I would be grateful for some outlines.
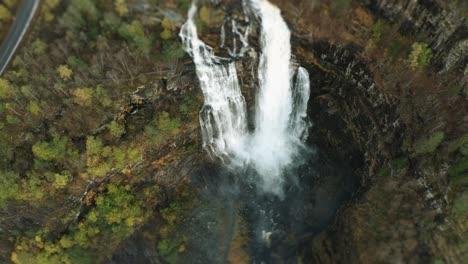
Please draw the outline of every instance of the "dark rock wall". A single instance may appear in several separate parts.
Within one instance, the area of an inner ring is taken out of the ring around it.
[[[468,38],[468,22],[467,18],[468,10],[468,5],[466,1],[422,0],[358,0],[362,5],[366,7],[378,16],[398,25],[402,33],[412,35],[420,41],[428,42],[434,51],[440,68],[445,67],[444,70],[450,70],[456,65],[464,68],[466,66],[468,50],[465,43]],[[447,54],[454,53],[458,54],[457,59]]]

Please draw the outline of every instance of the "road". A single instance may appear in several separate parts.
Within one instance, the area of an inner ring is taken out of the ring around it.
[[[40,0],[23,0],[19,11],[16,16],[16,18],[8,35],[0,48],[0,76],[7,66],[14,54],[25,34],[26,33],[37,10],[38,9]]]

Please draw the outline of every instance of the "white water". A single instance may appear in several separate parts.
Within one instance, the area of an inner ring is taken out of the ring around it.
[[[203,43],[198,37],[194,19],[197,12],[196,0],[190,9],[187,22],[183,25],[180,35],[186,50],[192,57],[196,66],[197,75],[205,97],[204,107],[200,113],[200,117],[204,146],[209,152],[217,156],[235,166],[244,166],[248,164],[254,167],[262,179],[260,186],[266,191],[282,195],[283,170],[292,163],[295,156],[302,146],[301,139],[306,135],[307,125],[305,120],[309,95],[309,76],[306,70],[300,67],[297,71],[295,81],[293,77],[295,70],[290,63],[291,55],[290,32],[282,17],[279,9],[266,0],[245,0],[243,4],[246,13],[253,14],[260,27],[260,41],[261,53],[258,70],[259,88],[256,101],[255,130],[249,134],[247,130],[246,104],[241,92],[234,63],[218,57],[213,54],[212,49]],[[245,37],[242,47],[249,47]],[[237,31],[237,27],[233,24],[233,30]]]
[[[180,35],[187,51],[192,57],[196,66],[196,70],[205,99],[204,107],[200,112],[200,122],[202,129],[203,143],[205,148],[211,153],[221,158],[234,155],[243,144],[242,140],[247,133],[246,107],[245,100],[241,93],[234,62],[228,63],[223,63],[223,59],[218,57],[213,54],[211,47],[206,45],[198,38],[196,26],[193,19],[197,11],[196,5],[192,5],[188,15],[189,19],[182,27]]]

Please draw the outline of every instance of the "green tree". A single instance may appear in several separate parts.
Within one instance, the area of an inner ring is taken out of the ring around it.
[[[92,105],[92,101],[94,97],[94,93],[95,93],[94,89],[90,88],[77,88],[72,91],[74,98],[73,97],[74,102],[82,106],[88,106]]]
[[[430,135],[427,135],[420,138],[414,143],[413,148],[414,149],[413,154],[415,156],[423,154],[426,154],[433,153],[442,142],[443,141],[445,137],[445,133],[442,131],[437,131]]]
[[[121,137],[125,132],[125,127],[121,124],[114,120],[108,124],[107,127],[109,130],[109,131],[113,138],[117,139]]]
[[[32,44],[32,50],[35,55],[41,55],[45,54],[45,52],[47,48],[47,44],[44,43],[40,38],[36,38]]]
[[[163,112],[159,115],[158,122],[158,127],[161,131],[166,132],[177,132],[179,127],[180,127],[180,121],[177,119],[171,119],[168,112]]]
[[[115,0],[115,4],[114,2],[116,12],[121,16],[125,16],[129,11],[127,7],[126,1],[124,0]]]
[[[41,110],[37,102],[35,101],[30,101],[30,102],[28,106],[29,112],[33,114],[33,115],[37,115],[39,114]]]
[[[143,27],[140,21],[136,20],[134,20],[131,24],[123,23],[118,30],[119,34],[129,42],[134,43],[137,48],[143,53],[145,54],[149,54],[151,47],[151,43],[150,39],[145,36],[144,28]]]
[[[74,30],[78,30],[84,28],[90,24],[95,24],[99,20],[101,13],[100,15],[99,9],[95,6],[98,1],[90,0],[74,0],[69,2],[67,9],[60,19],[60,23],[63,27]]]
[[[13,172],[9,171],[3,171],[1,172],[0,173],[0,208],[4,207],[6,202],[10,199],[14,198],[18,193],[19,187],[17,183],[18,179],[19,179],[19,175]]]
[[[17,1],[15,0],[3,0],[4,3],[7,7],[12,8],[16,5],[14,4],[17,4]]]
[[[121,186],[109,183],[106,195],[99,196],[96,200],[97,209],[109,225],[122,224],[130,228],[143,221],[143,212],[141,209],[142,204],[136,200],[134,195],[131,192],[130,186]],[[129,232],[131,229],[127,229]]]
[[[412,44],[412,51],[410,55],[409,56],[410,65],[413,69],[420,68],[424,67],[429,65],[433,56],[432,50],[430,49],[426,43],[422,43],[416,42]]]
[[[8,80],[0,78],[0,98],[9,98],[12,94],[12,88],[10,82]]]
[[[69,80],[71,77],[73,73],[73,72],[66,64],[64,65],[60,65],[57,69],[57,71],[62,79],[65,80]]]
[[[2,4],[0,4],[0,21],[7,21],[11,19],[12,17],[10,12],[8,8]]]
[[[69,182],[71,175],[68,171],[65,171],[60,174],[56,173],[55,175],[54,173],[54,179],[53,186],[58,189],[62,189],[66,187]]]
[[[68,143],[69,145],[69,139],[65,136],[62,137],[58,134],[53,134],[52,141],[41,141],[36,143],[32,146],[32,150],[35,156],[43,160],[48,161],[58,161],[56,162],[64,161],[68,157],[74,157],[77,153],[69,148]]]

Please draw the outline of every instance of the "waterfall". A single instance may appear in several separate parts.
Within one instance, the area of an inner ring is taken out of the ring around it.
[[[239,148],[243,146],[242,141],[247,133],[246,103],[244,98],[241,93],[238,80],[237,73],[234,62],[225,62],[226,60],[218,57],[213,54],[212,48],[203,43],[198,37],[196,25],[193,20],[198,8],[193,4],[190,9],[188,15],[188,20],[183,26],[180,33],[186,51],[191,55],[196,66],[196,71],[205,100],[204,105],[200,113],[199,117],[202,130],[203,141],[203,145],[209,152],[221,158],[227,157],[231,156],[240,151]]]
[[[249,132],[247,126],[246,102],[241,93],[234,62],[229,59],[221,58],[213,54],[212,48],[203,43],[198,36],[194,20],[197,10],[196,0],[193,2],[188,14],[188,20],[182,27],[180,35],[186,51],[193,59],[198,77],[205,99],[204,105],[200,113],[200,121],[205,149],[210,153],[220,158],[228,164],[235,166],[253,166],[261,178],[261,187],[266,191],[282,195],[283,171],[293,160],[302,146],[302,142],[307,130],[306,113],[310,90],[309,75],[303,67],[296,68],[291,63],[291,55],[290,32],[278,8],[266,0],[244,0],[243,7],[245,12],[251,14],[260,27],[260,43],[261,53],[258,70],[259,90],[256,100],[255,129]],[[245,36],[243,46],[248,47]],[[221,36],[225,34],[223,26]],[[237,29],[233,24],[233,31]]]

